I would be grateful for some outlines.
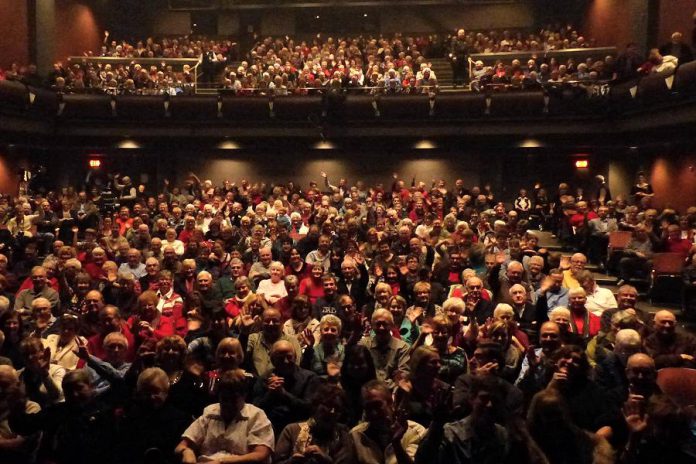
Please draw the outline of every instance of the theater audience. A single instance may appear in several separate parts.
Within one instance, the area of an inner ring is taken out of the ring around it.
[[[566,257],[542,251],[520,204],[515,212],[488,190],[435,180],[431,188],[416,180],[410,188],[397,177],[393,190],[342,179],[335,185],[274,185],[186,180],[182,189],[127,198],[128,208],[105,209],[95,201],[95,228],[78,229],[75,244],[50,247],[53,256],[41,267],[26,263],[42,260],[40,247],[26,255],[27,242],[37,245],[36,237],[25,237],[21,246],[9,246],[0,257],[0,287],[19,303],[11,307],[7,296],[0,299],[0,363],[11,363],[20,373],[0,368],[0,413],[0,461],[6,442],[17,456],[30,456],[32,447],[39,445],[38,458],[19,462],[165,462],[172,459],[195,460],[306,462],[506,462],[513,456],[544,456],[538,462],[564,462],[560,442],[583,462],[606,462],[608,439],[614,455],[628,462],[640,462],[661,448],[659,430],[669,431],[667,453],[679,453],[687,445],[680,411],[657,386],[657,368],[693,367],[696,344],[671,311],[659,310],[650,322],[637,289],[619,286],[616,300],[609,288],[598,287],[583,250]],[[639,234],[657,249],[692,254],[693,213],[650,209],[648,199],[620,207],[605,203],[607,217],[634,214]],[[23,205],[29,217],[39,208],[59,211],[79,193],[67,190],[44,196],[36,192],[6,201]],[[177,237],[176,227],[186,244],[180,257],[172,248],[158,257],[155,238]],[[51,289],[55,277],[57,305],[40,293]],[[639,265],[627,260],[622,265],[629,274]],[[89,243],[105,244],[108,238],[116,244],[96,250]],[[15,386],[23,386],[26,397],[14,397]],[[576,213],[567,213],[552,220],[569,221]],[[601,207],[590,200],[586,207],[594,213]]]

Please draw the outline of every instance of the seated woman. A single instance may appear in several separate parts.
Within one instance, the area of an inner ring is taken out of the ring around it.
[[[304,333],[306,347],[302,356],[301,366],[306,369],[311,370],[318,375],[337,375],[339,372],[327,372],[328,364],[340,365],[343,361],[345,353],[345,346],[341,341],[342,323],[340,318],[330,314],[322,317],[319,325],[320,331],[320,338],[319,342],[315,344],[314,336],[311,330],[306,329]]]
[[[220,341],[227,337],[233,336],[230,321],[225,311],[219,311],[211,315],[211,320],[203,320],[201,328],[199,331],[200,335],[188,343],[189,362],[201,366],[196,368],[201,372],[212,369],[215,361],[215,351]]]
[[[287,296],[287,292],[283,278],[285,269],[281,262],[275,261],[269,265],[270,277],[271,278],[262,280],[259,283],[256,293],[263,295],[268,304],[273,305],[281,299]]]
[[[72,313],[64,313],[59,319],[60,333],[49,335],[44,342],[44,345],[51,350],[51,362],[59,365],[68,370],[73,370],[77,368],[79,359],[76,353],[79,343],[87,344],[87,339],[78,335],[80,322],[78,316]]]
[[[195,417],[199,415],[208,401],[204,391],[202,378],[190,371],[185,364],[187,352],[187,346],[181,337],[176,335],[162,338],[156,345],[156,365],[165,371],[169,377],[170,387],[168,401],[171,405]]]
[[[277,441],[274,460],[275,464],[293,464],[297,462],[330,462],[336,464],[351,464],[355,462],[354,447],[348,428],[343,421],[348,406],[345,393],[341,388],[335,385],[325,384],[318,388],[313,397],[313,413],[309,420],[302,422],[290,424],[284,428]]]
[[[157,293],[149,290],[142,293],[138,299],[138,308],[135,314],[130,317],[128,321],[129,328],[135,336],[138,343],[149,338],[155,338],[159,340],[177,333],[177,324],[181,325],[173,314],[168,316],[158,311],[157,307],[159,300]]]
[[[174,462],[174,450],[183,432],[189,424],[191,419],[186,414],[170,405],[166,402],[169,391],[169,380],[166,373],[162,369],[151,367],[142,371],[138,377],[134,401],[130,403],[124,414],[119,429],[118,441],[119,445],[115,448],[116,462],[140,464],[155,462]]]
[[[324,297],[324,291],[322,279],[322,276],[324,272],[322,266],[315,266],[311,269],[310,276],[304,278],[300,281],[299,292],[300,295],[304,295],[308,297],[312,305],[316,302],[317,299]]]
[[[494,320],[501,320],[507,322],[509,325],[509,330],[512,337],[511,341],[519,348],[522,353],[525,353],[530,344],[528,335],[523,331],[520,328],[514,319],[515,318],[515,314],[511,306],[502,302],[496,306],[493,313]]]
[[[397,404],[399,404],[405,409],[408,419],[419,423],[424,426],[429,426],[433,418],[432,413],[441,397],[450,390],[450,385],[438,379],[438,373],[441,369],[440,354],[434,347],[420,346],[413,351],[409,362],[410,372],[408,379],[401,380],[395,396]]]
[[[244,365],[245,358],[243,347],[237,338],[228,337],[221,340],[218,345],[215,354],[215,368],[206,372],[204,376],[205,388],[211,398],[217,398],[219,382],[222,375],[226,372],[237,370]],[[242,369],[246,376],[249,382],[249,389],[246,398],[250,398],[251,390],[254,384],[254,375]]]
[[[182,463],[189,464],[207,461],[230,462],[250,462],[265,463],[270,459],[275,443],[272,425],[262,410],[244,401],[247,390],[246,377],[242,371],[236,370],[224,373],[219,382],[219,402],[205,408],[202,415],[191,424],[185,431],[180,442],[175,451]]]
[[[421,315],[423,311],[412,310],[406,316],[407,301],[399,295],[390,297],[387,307],[394,317],[394,336],[402,340],[411,345],[416,341],[420,333],[419,327],[416,322]]]
[[[25,367],[19,371],[19,377],[28,398],[37,403],[43,408],[64,401],[62,382],[67,371],[61,366],[50,363],[51,354],[50,349],[44,348],[42,340],[36,337],[29,337],[21,341],[20,347]]]
[[[312,334],[314,339],[318,341],[320,337],[319,321],[314,318],[311,313],[312,307],[309,298],[304,295],[298,295],[293,301],[291,307],[291,318],[286,321],[283,326],[283,333],[288,336],[292,336],[296,337],[300,346],[304,347],[307,339],[304,335],[305,330],[309,330]]]
[[[519,348],[517,343],[513,343],[509,322],[501,320],[496,320],[489,325],[486,329],[486,338],[501,345],[502,350],[505,361],[505,366],[502,366],[500,373],[501,377],[511,383],[515,381],[519,372],[523,358],[523,351]]]
[[[457,377],[467,371],[468,363],[466,352],[460,347],[453,345],[453,340],[454,328],[449,318],[442,316],[436,316],[432,321],[431,325],[432,329],[432,347],[437,350],[440,358],[440,368],[436,377],[442,381],[453,385]]]
[[[252,285],[250,280],[245,276],[240,276],[234,281],[236,294],[225,302],[225,312],[231,317],[237,317],[245,303],[249,300],[255,297],[255,294],[251,291]]]

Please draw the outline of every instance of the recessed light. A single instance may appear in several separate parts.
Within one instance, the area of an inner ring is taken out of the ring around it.
[[[225,150],[235,150],[240,149],[240,145],[237,143],[233,141],[229,140],[225,140],[225,141],[220,142],[217,147],[218,149]]]
[[[437,144],[434,141],[426,139],[421,139],[423,140],[420,140],[414,144],[414,148],[420,150],[426,150],[433,149],[437,148]]]
[[[123,149],[137,149],[142,148],[140,144],[134,140],[130,139],[125,139],[118,143],[118,148]]]

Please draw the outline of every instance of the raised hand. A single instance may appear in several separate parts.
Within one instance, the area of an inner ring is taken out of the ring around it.
[[[645,400],[644,396],[631,394],[623,407],[623,414],[628,428],[631,433],[641,433],[648,427],[648,417],[645,411]]]
[[[314,345],[316,340],[315,339],[313,332],[308,328],[306,328],[302,333],[302,338],[306,345],[310,347]]]

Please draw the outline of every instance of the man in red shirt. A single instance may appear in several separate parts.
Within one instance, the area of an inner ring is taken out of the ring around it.
[[[583,201],[576,202],[576,213],[569,218],[570,225],[576,228],[579,228],[583,226],[588,222],[599,217],[594,211],[590,210],[588,212],[588,207],[587,202]]]
[[[599,332],[601,325],[601,319],[590,312],[585,306],[587,299],[585,290],[581,287],[569,289],[569,307],[571,314],[571,327],[573,332],[581,336],[587,342]]]
[[[693,246],[690,240],[681,237],[681,231],[679,225],[673,224],[668,226],[665,233],[664,248],[666,252],[681,254],[685,259],[687,257],[690,251]]]

